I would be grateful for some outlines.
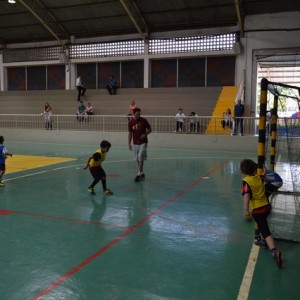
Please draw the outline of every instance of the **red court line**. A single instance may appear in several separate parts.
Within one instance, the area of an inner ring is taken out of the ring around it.
[[[101,255],[123,239],[140,227],[155,216],[161,211],[190,190],[204,180],[208,176],[214,173],[227,163],[229,159],[228,159],[217,166],[209,172],[201,177],[197,180],[188,186],[183,190],[159,207],[154,211],[139,222],[131,227],[126,231],[97,251],[93,254],[77,265],[72,269],[63,275],[57,280],[32,298],[32,300],[37,300],[50,292],[63,282],[79,271],[95,259]]]
[[[13,214],[28,215],[37,217],[53,219],[60,220],[69,221],[77,223],[83,223],[97,225],[122,229],[126,229],[129,227],[127,226],[119,226],[114,224],[110,224],[94,221],[88,221],[63,217],[54,216],[39,214],[28,212],[23,212],[11,210],[8,210],[0,209],[0,215],[7,216]]]

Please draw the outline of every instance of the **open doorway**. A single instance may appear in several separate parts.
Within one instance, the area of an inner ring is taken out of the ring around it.
[[[257,87],[256,110],[256,114],[260,113],[259,112],[260,83],[262,78],[266,78],[268,81],[280,83],[292,86],[300,87],[300,52],[284,54],[283,53],[277,54],[269,54],[256,56],[257,60]],[[293,89],[282,87],[278,87],[282,90],[280,94],[289,95],[286,97],[279,97],[278,108],[278,117],[290,117],[299,111],[299,100],[300,95],[297,89]],[[273,95],[268,92],[267,110],[270,110],[273,106]]]

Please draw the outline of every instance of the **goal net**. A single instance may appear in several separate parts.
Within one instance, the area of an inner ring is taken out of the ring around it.
[[[271,144],[276,145],[274,164],[274,170],[283,178],[283,186],[275,193],[271,196],[272,213],[269,219],[270,228],[275,239],[289,241],[300,242],[300,114],[299,110],[300,102],[300,87],[292,86],[280,83],[268,82],[268,91],[274,96],[274,100],[273,104],[277,105],[279,109],[285,106],[288,99],[294,101],[298,107],[298,111],[288,116],[282,118],[278,118],[275,126],[271,127],[271,136],[275,137],[275,141],[267,139],[266,146],[271,148]],[[276,132],[272,136],[272,130]],[[270,156],[270,162],[272,162],[272,156]]]

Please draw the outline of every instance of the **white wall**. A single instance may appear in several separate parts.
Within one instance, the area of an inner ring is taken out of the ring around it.
[[[264,53],[270,55],[278,53],[295,53],[295,51],[299,51],[300,43],[300,11],[292,12],[270,14],[254,15],[246,17],[245,22],[245,37],[241,39],[242,52],[237,59],[237,74],[241,74],[242,70],[245,70],[246,78],[245,104],[247,111],[247,115],[251,116],[255,116],[256,102],[256,81],[257,65],[255,56],[257,53],[262,54]]]

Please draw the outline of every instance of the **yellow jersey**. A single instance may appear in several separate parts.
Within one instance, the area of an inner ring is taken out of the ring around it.
[[[259,175],[255,175],[253,176],[248,176],[243,179],[250,187],[252,196],[250,200],[250,206],[252,209],[256,209],[265,206],[269,204],[269,202],[265,194],[265,189],[264,184],[260,176]]]
[[[98,149],[96,152],[97,154],[98,152],[101,156],[100,160],[95,161],[93,158],[91,159],[89,163],[89,167],[100,167],[103,161],[105,160],[107,152],[104,153],[100,150],[102,149]]]

